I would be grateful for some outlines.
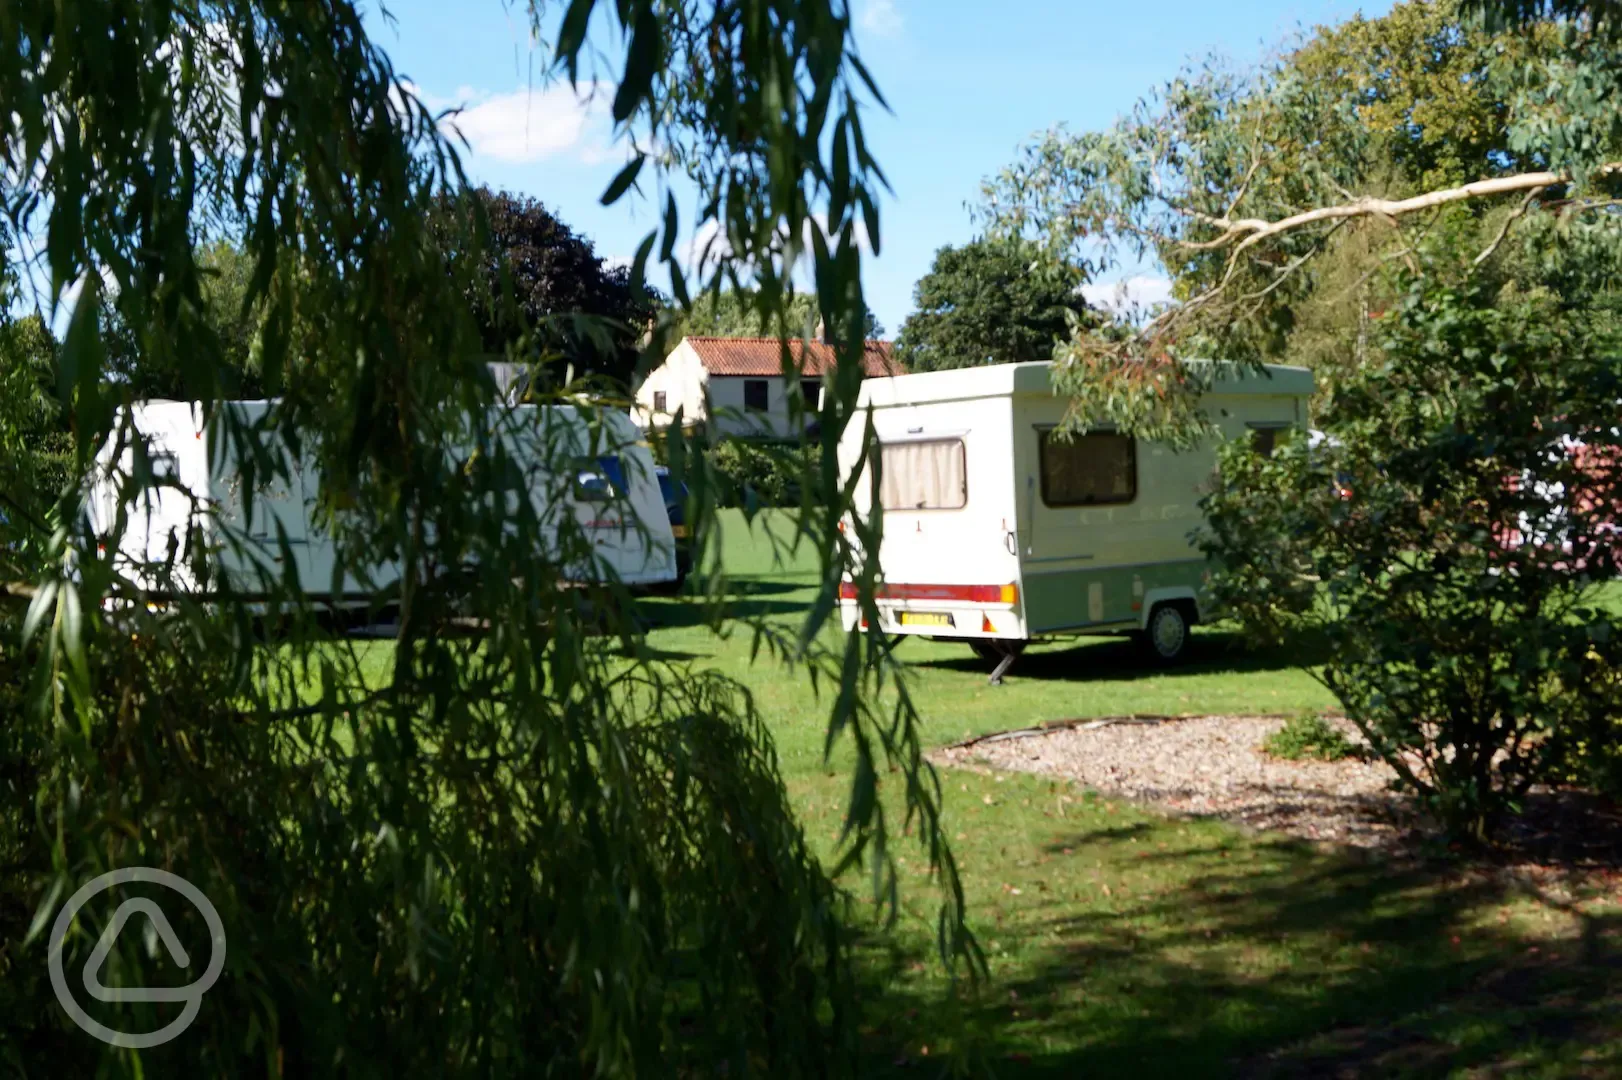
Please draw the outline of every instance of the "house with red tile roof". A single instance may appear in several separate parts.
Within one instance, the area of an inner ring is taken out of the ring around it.
[[[683,338],[659,367],[651,372],[638,388],[631,418],[644,429],[668,426],[679,411],[683,425],[703,424],[713,436],[791,437],[797,435],[791,420],[790,398],[798,394],[813,411],[819,404],[823,377],[837,362],[835,347],[823,340],[780,340],[774,337],[738,338],[691,336]],[[889,341],[868,340],[864,344],[862,363],[865,378],[902,374]],[[784,361],[785,343],[788,353],[787,370]]]

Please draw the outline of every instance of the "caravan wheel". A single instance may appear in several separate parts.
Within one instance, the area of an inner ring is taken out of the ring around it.
[[[1183,605],[1175,603],[1164,603],[1156,606],[1150,615],[1146,629],[1140,634],[1140,639],[1154,660],[1165,665],[1175,663],[1186,657],[1191,639],[1190,619]]]

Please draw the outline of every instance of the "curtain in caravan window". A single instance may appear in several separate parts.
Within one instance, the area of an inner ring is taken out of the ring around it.
[[[966,505],[966,473],[965,450],[963,441],[954,439],[883,444],[882,451],[881,505],[886,510],[915,510],[960,509]]]

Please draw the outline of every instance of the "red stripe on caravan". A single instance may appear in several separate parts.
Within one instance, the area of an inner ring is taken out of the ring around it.
[[[1014,584],[996,585],[954,585],[898,583],[879,586],[876,592],[876,600],[902,600],[957,601],[961,602],[1011,605],[1018,602],[1018,586]],[[839,597],[843,600],[855,600],[858,594],[854,582],[841,582]]]

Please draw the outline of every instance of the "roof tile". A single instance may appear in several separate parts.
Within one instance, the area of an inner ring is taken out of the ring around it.
[[[734,376],[772,376],[781,374],[783,368],[780,339],[771,337],[728,338],[721,337],[689,336],[683,340],[692,347],[705,368],[711,375]],[[790,339],[787,344],[792,360],[804,375],[821,375],[835,365],[835,348],[825,342]],[[895,358],[891,341],[869,340],[864,343],[863,372],[869,377],[904,374]]]

